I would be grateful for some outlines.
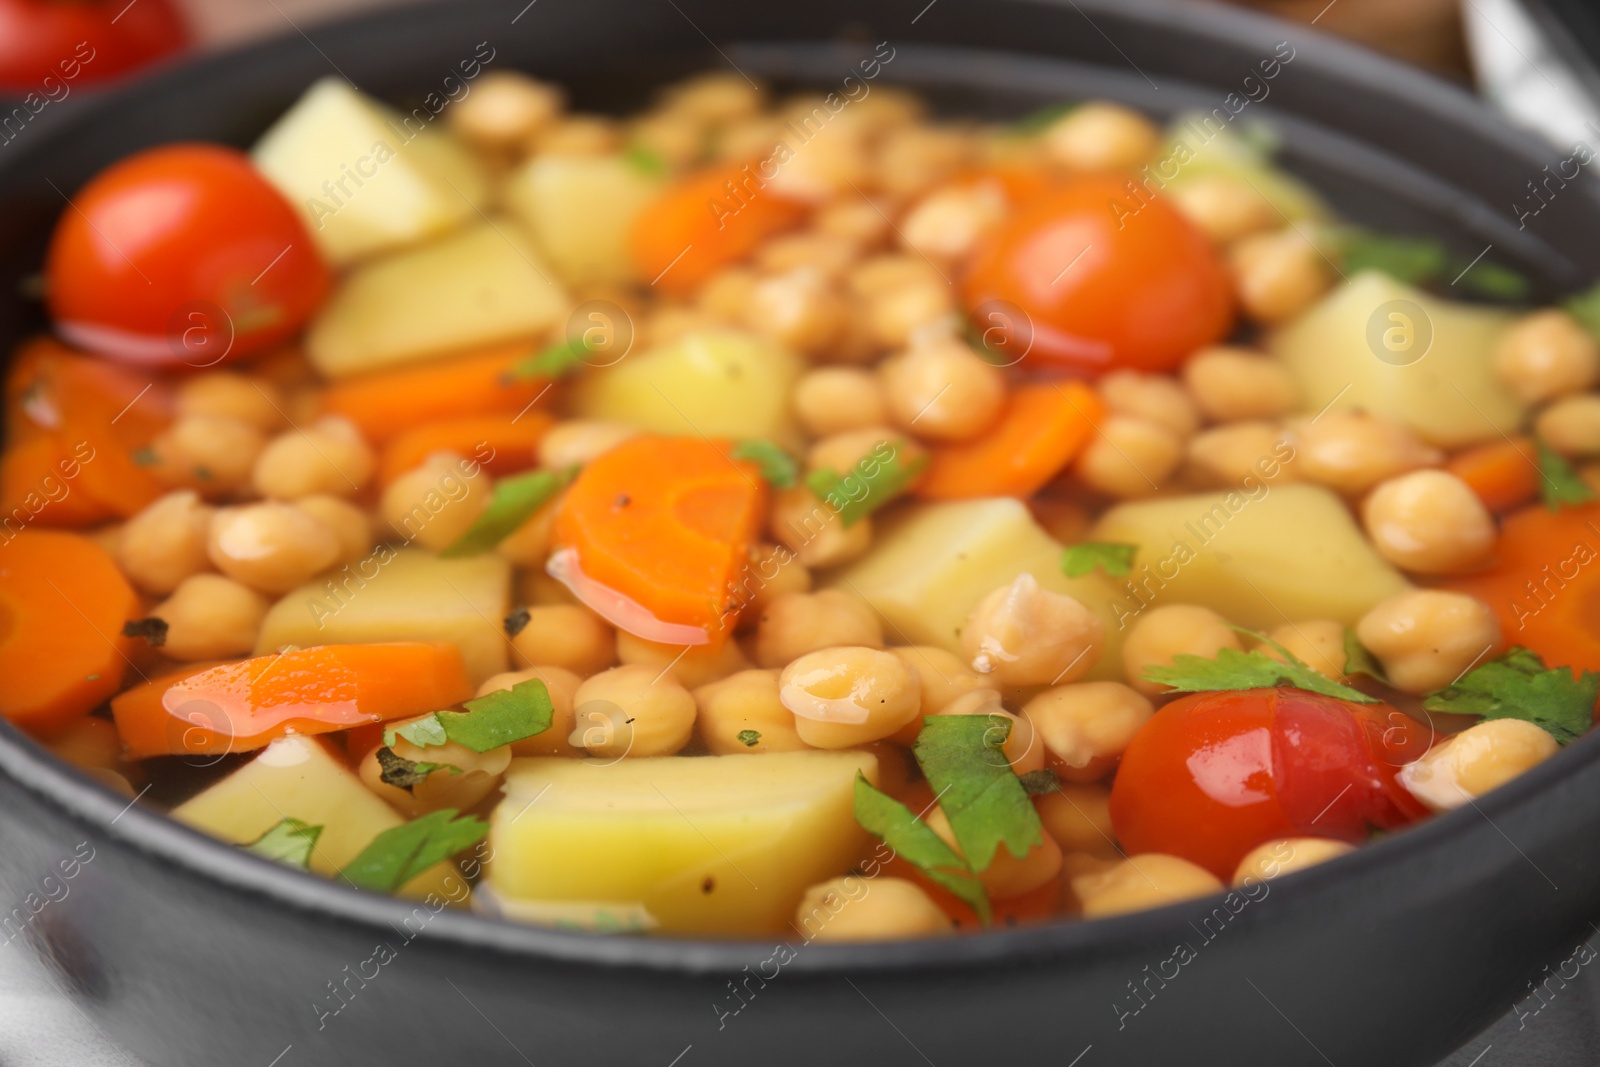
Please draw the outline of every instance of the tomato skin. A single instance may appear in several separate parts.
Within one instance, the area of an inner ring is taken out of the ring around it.
[[[1171,371],[1196,349],[1224,338],[1232,328],[1235,312],[1234,288],[1218,254],[1208,238],[1166,201],[1156,197],[1134,211],[1123,180],[1097,176],[1046,189],[1029,199],[979,247],[965,277],[962,289],[969,312],[995,300],[1018,306],[1032,322],[1032,356],[1085,373],[1099,373],[1118,368]]]
[[[187,47],[191,36],[177,7],[169,0],[141,0],[130,7],[125,0],[0,0],[0,94],[60,94],[55,82],[85,85],[103,82]]]
[[[1388,830],[1422,817],[1427,811],[1394,780],[1397,767],[1427,751],[1429,730],[1386,705],[1359,705],[1295,689],[1277,688],[1188,695],[1164,706],[1136,736],[1125,753],[1111,792],[1111,818],[1118,838],[1131,856],[1155,851],[1187,858],[1228,881],[1246,852],[1272,839],[1295,836],[1316,836],[1354,842],[1364,839],[1373,825]]]
[[[79,192],[58,222],[47,257],[48,303],[59,333],[77,345],[122,360],[158,366],[206,366],[264,351],[295,336],[331,288],[331,276],[294,208],[253,167],[244,152],[213,144],[175,144],[138,153],[106,169]]]

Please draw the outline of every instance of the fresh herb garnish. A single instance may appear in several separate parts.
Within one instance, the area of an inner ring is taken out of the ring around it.
[[[1471,670],[1453,684],[1425,697],[1422,704],[1426,710],[1481,717],[1485,719],[1519,718],[1544,728],[1562,745],[1575,740],[1589,728],[1600,691],[1600,674],[1588,670],[1578,674],[1566,667],[1548,668],[1536,653],[1516,645],[1506,653]]]
[[[761,735],[758,731],[750,729],[746,729],[739,732],[735,737],[739,742],[747,747],[753,747],[760,743]]]
[[[1565,506],[1576,506],[1597,500],[1596,494],[1569,462],[1542,439],[1535,440],[1541,477],[1540,484],[1543,503],[1552,511],[1558,511]]]
[[[323,830],[321,825],[310,825],[298,819],[285,817],[255,840],[241,847],[255,854],[303,870],[307,868],[316,844]]]
[[[992,919],[992,910],[984,887],[963,858],[907,807],[876,789],[858,772],[854,792],[854,814],[859,825],[882,840],[899,856],[920,870],[930,879],[970,905],[986,926]]]
[[[1564,308],[1586,331],[1600,339],[1600,283],[1584,292],[1570,297],[1562,303]]]
[[[1174,657],[1172,665],[1146,667],[1140,675],[1146,680],[1170,686],[1176,692],[1203,692],[1274,688],[1284,684],[1300,689],[1358,703],[1379,703],[1377,699],[1328,678],[1309,667],[1282,646],[1261,634],[1235,627],[1272,648],[1285,658],[1280,662],[1256,650],[1246,652],[1225,648],[1219,650],[1214,659],[1190,654],[1179,654]]]
[[[1018,779],[1029,797],[1061,792],[1059,776],[1056,771],[1050,768],[1042,768],[1019,775]]]
[[[518,362],[505,372],[505,378],[511,381],[519,381],[540,378],[558,380],[572,373],[585,363],[590,350],[582,340],[569,339],[554,344],[529,357]]]
[[[464,703],[465,712],[439,711],[401,727],[385,729],[383,743],[391,747],[399,737],[419,747],[439,746],[452,741],[480,753],[542,733],[550,727],[553,717],[553,707],[544,681],[535,678],[519,682],[508,690],[498,690]]]
[[[1346,676],[1361,674],[1382,682],[1388,681],[1379,663],[1360,642],[1355,630],[1347,627],[1344,633],[1343,648],[1345,655],[1345,662],[1343,672]]]
[[[927,453],[919,453],[908,461],[904,457],[906,442],[882,442],[844,476],[829,468],[820,468],[807,475],[806,485],[838,513],[844,526],[851,526],[886,504],[912,485],[928,462]],[[887,447],[890,453],[887,458],[880,457],[879,452]]]
[[[1455,256],[1439,241],[1433,238],[1401,236],[1345,226],[1333,234],[1345,269],[1351,273],[1367,270],[1377,270],[1407,284],[1424,285],[1449,280],[1450,284],[1483,296],[1505,299],[1517,299],[1526,295],[1531,285],[1523,275],[1505,266]]]
[[[510,637],[515,637],[523,631],[531,620],[531,610],[526,607],[519,607],[506,616],[503,622],[505,633]]]
[[[1018,136],[1033,136],[1041,133],[1078,106],[1076,102],[1063,102],[1044,106],[1022,117],[1003,128],[1003,132]]]
[[[640,173],[650,177],[660,177],[668,174],[669,168],[664,156],[652,149],[635,142],[628,145],[623,152],[623,156],[628,165]]]
[[[1068,577],[1081,577],[1098,568],[1111,577],[1126,577],[1131,571],[1139,546],[1134,544],[1103,542],[1083,542],[1067,547],[1064,551],[1062,559],[1062,570]]]
[[[731,451],[732,458],[746,460],[756,463],[760,468],[761,477],[775,489],[786,489],[798,484],[799,464],[789,453],[773,442],[764,440],[747,440],[739,443]]]
[[[1042,840],[1043,827],[1026,791],[1001,748],[1010,733],[1011,721],[1002,716],[978,715],[943,715],[927,717],[914,745],[914,754],[972,870],[987,870],[1002,843],[1019,860]]]
[[[341,872],[342,876],[357,887],[379,892],[393,893],[429,868],[476,844],[487,835],[489,825],[472,816],[456,819],[457,811],[447,807],[378,834]]]
[[[375,755],[381,769],[380,781],[409,792],[426,780],[431,773],[442,770],[458,775],[462,773],[461,768],[452,764],[412,761],[398,755],[390,748],[386,746],[378,749]]]
[[[160,647],[165,644],[169,627],[165,620],[154,616],[125,622],[122,631],[123,636],[136,639],[142,638],[152,647]]]
[[[455,558],[482,554],[489,551],[510,535],[541,507],[551,499],[571,480],[572,472],[538,470],[502,479],[495,483],[487,509],[458,540],[438,554],[443,558]]]

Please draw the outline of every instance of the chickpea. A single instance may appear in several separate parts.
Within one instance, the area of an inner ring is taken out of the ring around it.
[[[1493,550],[1497,535],[1493,518],[1472,489],[1456,475],[1438,470],[1420,470],[1382,482],[1365,501],[1362,511],[1366,532],[1379,554],[1401,568],[1421,574],[1453,574],[1469,569],[1484,561]]]
[[[536,665],[523,670],[493,675],[480,685],[475,696],[481,697],[493,692],[509,690],[521,682],[537,679],[544,682],[553,710],[551,725],[539,734],[512,743],[511,749],[514,756],[584,756],[584,749],[573,745],[570,739],[577,724],[575,709],[575,695],[582,682],[581,678],[570,670],[552,665]]]
[[[834,434],[816,441],[806,453],[806,468],[811,471],[829,469],[838,474],[846,474],[855,469],[881,445],[902,440],[905,436],[898,430],[883,426],[875,426]]]
[[[722,270],[713,275],[701,286],[697,299],[697,308],[730,324],[741,322],[752,299],[755,288],[760,278],[756,271],[744,266],[734,266]]]
[[[1064,852],[1062,864],[1062,907],[1064,913],[1082,917],[1082,901],[1073,887],[1079,879],[1101,875],[1115,868],[1122,860],[1122,854],[1114,849],[1110,854],[1083,852]]]
[[[967,440],[987,430],[998,418],[1006,398],[1005,383],[1000,371],[977,355],[966,343],[952,339],[916,346],[885,361],[880,368],[881,382],[891,415],[899,426],[921,438],[945,441]]]
[[[932,192],[913,207],[903,220],[900,229],[900,239],[907,248],[939,261],[956,262],[967,256],[984,236],[1004,218],[1007,206],[1003,193],[994,183],[979,183],[975,185],[947,187]]]
[[[1600,392],[1560,398],[1538,414],[1535,424],[1537,435],[1556,451],[1568,456],[1589,457],[1600,455]]]
[[[1232,423],[1201,432],[1188,441],[1187,462],[1191,476],[1206,485],[1214,487],[1234,486],[1251,479],[1259,481],[1297,481],[1296,452],[1286,438],[1286,433],[1271,423],[1254,421]]]
[[[1031,722],[1043,742],[1049,764],[1067,781],[1091,782],[1106,778],[1138,730],[1155,713],[1150,701],[1130,687],[1116,682],[1087,682],[1048,688],[1024,704],[1023,716]]]
[[[551,551],[554,523],[560,509],[558,497],[541,507],[495,547],[496,554],[522,567],[542,571]]]
[[[263,432],[276,431],[284,423],[282,390],[271,381],[226,371],[217,371],[201,374],[183,381],[178,387],[175,406],[178,416],[207,416],[231,418],[248,424]]]
[[[1072,888],[1082,903],[1082,913],[1085,918],[1098,918],[1158,907],[1219,892],[1223,887],[1221,881],[1204,868],[1178,857],[1156,853],[1148,853],[1126,859],[1102,873],[1084,875],[1073,879]]]
[[[826,569],[853,561],[866,553],[872,543],[872,524],[869,516],[849,526],[844,525],[835,511],[803,485],[776,493],[769,523],[769,533],[776,541],[792,550],[801,564],[811,569]]]
[[[218,510],[212,518],[208,534],[208,556],[215,567],[230,578],[259,592],[280,594],[288,592],[339,561],[341,548],[338,537],[327,525],[292,504],[270,501]]]
[[[1110,791],[1105,785],[1062,782],[1058,791],[1040,796],[1035,802],[1046,832],[1055,839],[1065,853],[1084,853],[1103,858],[1120,858],[1121,854],[1116,847],[1109,809]]]
[[[765,93],[736,72],[712,72],[698,75],[677,83],[667,90],[663,102],[666,108],[696,117],[706,123],[726,123],[757,114],[765,104]]]
[[[446,549],[470,529],[488,506],[491,496],[486,477],[477,464],[452,453],[440,452],[429,456],[422,465],[396,478],[382,493],[379,513],[399,539],[436,551]]]
[[[1104,623],[1088,608],[1074,598],[1043,589],[1031,573],[1023,572],[1010,584],[992,591],[977,604],[961,632],[961,645],[974,670],[1002,684],[1021,686],[1051,684],[1075,680],[1088,672],[1097,661],[1104,641]]]
[[[1536,404],[1591,389],[1600,381],[1600,344],[1568,313],[1559,309],[1547,309],[1522,317],[1503,334],[1493,354],[1493,368],[1499,382],[1526,404]]]
[[[909,126],[922,121],[925,117],[927,109],[923,100],[914,93],[879,83],[870,94],[852,104],[863,124],[871,131],[881,134],[891,129]]]
[[[1273,642],[1284,647],[1297,659],[1319,673],[1336,681],[1344,678],[1347,655],[1345,649],[1346,626],[1334,620],[1306,620],[1284,624],[1272,630],[1266,636]],[[1284,661],[1284,657],[1270,644],[1263,643],[1254,650],[1275,660]]]
[[[150,444],[161,470],[170,480],[195,486],[210,496],[227,496],[248,485],[251,479],[252,468],[265,446],[265,436],[256,426],[229,416],[192,414],[179,417]]]
[[[884,876],[872,878],[852,874],[810,887],[801,899],[793,925],[808,942],[853,942],[915,938],[947,935],[952,932],[951,920],[920,886],[909,880]]]
[[[613,628],[587,608],[563,604],[528,607],[528,620],[511,639],[514,658],[520,668],[537,663],[558,666],[582,676],[594,674],[614,664],[617,658],[616,634]]]
[[[932,646],[903,646],[887,649],[917,672],[921,683],[921,715],[937,714],[960,698],[975,691],[992,689],[992,680],[971,670],[961,658],[943,648]],[[920,722],[915,726],[920,731]]]
[[[257,491],[270,499],[289,500],[320,494],[347,496],[359,491],[371,478],[376,465],[376,456],[353,423],[342,417],[321,418],[306,430],[292,430],[276,437],[261,452],[251,476]]]
[[[1116,370],[1099,379],[1098,388],[1102,399],[1113,413],[1142,419],[1162,426],[1181,439],[1186,440],[1198,430],[1200,423],[1199,413],[1188,392],[1176,381],[1168,376],[1127,370]]]
[[[1033,846],[1022,859],[1014,856],[1006,844],[999,844],[989,865],[977,874],[989,896],[995,900],[1007,900],[1022,896],[1048,883],[1059,875],[1062,864],[1062,851],[1052,836],[1045,833],[1038,844]],[[958,854],[965,855],[942,808],[934,806],[924,818],[925,823]]]
[[[1240,348],[1220,345],[1203,349],[1188,360],[1183,369],[1184,383],[1206,417],[1218,423],[1277,417],[1293,410],[1299,399],[1297,387],[1284,365],[1272,358]]]
[[[1445,811],[1460,807],[1522,774],[1559,751],[1557,743],[1549,733],[1530,722],[1518,719],[1496,719],[1482,722],[1433,747],[1421,759],[1402,767],[1397,778],[1412,794],[1434,811]]]
[[[698,711],[698,733],[712,755],[797,751],[809,748],[799,737],[794,716],[780,699],[779,671],[750,668],[692,690]]]
[[[797,382],[793,397],[796,414],[808,433],[820,437],[861,429],[881,426],[888,418],[888,405],[879,377],[868,370],[845,367],[822,367],[807,372]]]
[[[469,95],[459,101],[449,110],[448,119],[454,132],[482,151],[511,153],[520,150],[557,119],[564,107],[564,95],[559,88],[511,71],[489,71],[478,80]]]
[[[248,655],[254,650],[261,625],[271,603],[254,590],[221,575],[200,573],[185,579],[167,599],[152,609],[151,614],[167,623],[166,639],[161,651],[172,659],[188,662],[222,659]]]
[[[594,420],[564,420],[553,425],[540,441],[537,449],[540,465],[547,469],[559,471],[586,464],[642,433],[638,427],[623,423]]]
[[[847,273],[846,284],[852,294],[862,298],[875,297],[910,284],[921,283],[942,284],[943,279],[937,269],[920,257],[904,253],[887,253],[863,260]]]
[[[1280,838],[1266,842],[1247,853],[1238,866],[1231,882],[1236,886],[1267,880],[1308,868],[1354,851],[1354,846],[1342,841],[1311,837]]]
[[[891,205],[858,195],[852,192],[841,199],[831,202],[817,209],[812,223],[818,233],[849,239],[861,247],[877,246],[886,241],[892,231],[887,214]]]
[[[912,125],[899,127],[888,132],[879,146],[875,163],[877,185],[888,193],[913,197],[947,179],[973,156],[974,140],[966,133],[955,129]]]
[[[668,111],[645,115],[632,123],[627,138],[628,143],[653,154],[672,167],[686,167],[698,161],[706,148],[708,129],[705,123],[693,116]]]
[[[1092,101],[1073,108],[1047,128],[1042,137],[1050,160],[1074,172],[1091,173],[1133,170],[1152,159],[1159,144],[1160,136],[1155,126],[1141,114],[1116,103]]]
[[[775,115],[763,114],[733,121],[718,131],[713,144],[713,155],[717,160],[744,163],[753,158],[763,159],[772,158],[777,146],[787,136],[782,123]]]
[[[1176,207],[1218,245],[1229,245],[1241,239],[1275,227],[1281,218],[1270,202],[1245,179],[1223,174],[1202,174],[1174,185],[1168,191]]]
[[[756,624],[771,603],[781,596],[796,593],[810,593],[813,584],[810,572],[787,546],[759,543],[750,548],[750,563],[742,585],[734,593],[735,604],[742,602],[743,606],[740,616],[740,627],[748,628]]]
[[[432,772],[420,783],[408,790],[383,781],[383,768],[378,758],[379,744],[368,751],[357,764],[357,775],[367,787],[408,818],[414,818],[443,808],[470,809],[499,787],[512,757],[510,745],[500,746],[481,753],[456,742],[447,742],[442,745],[418,746],[398,735],[389,750],[397,757],[416,763],[438,763],[458,770],[439,769]],[[413,719],[389,724],[399,729],[418,720]]]
[[[889,347],[905,346],[920,331],[950,318],[956,311],[950,287],[942,278],[910,280],[874,293],[865,300],[861,313],[865,320],[869,337],[876,344]]]
[[[1254,235],[1238,241],[1229,251],[1229,263],[1243,308],[1250,317],[1263,324],[1272,325],[1294,318],[1316,301],[1332,284],[1331,270],[1327,261],[1310,239],[1291,227],[1278,231]]]
[[[758,280],[743,311],[743,322],[747,328],[802,353],[819,354],[836,344],[845,328],[851,310],[844,297],[816,269],[802,267],[786,273]]]
[[[692,689],[721,679],[752,667],[737,641],[728,640],[716,645],[684,646],[647,641],[625,631],[617,631],[617,657],[623,665],[643,665],[676,678],[684,687]]]
[[[1119,499],[1129,499],[1152,495],[1172,476],[1184,458],[1186,450],[1183,440],[1161,425],[1141,418],[1114,414],[1102,420],[1095,435],[1073,463],[1072,469],[1078,480],[1091,489]]]
[[[1212,659],[1223,648],[1243,651],[1238,636],[1215,611],[1196,605],[1176,604],[1151,608],[1142,613],[1128,634],[1122,652],[1124,673],[1131,687],[1146,696],[1155,696],[1167,691],[1166,685],[1145,680],[1142,676],[1145,669],[1154,666],[1170,666],[1177,654],[1189,654]]]
[[[620,127],[616,120],[596,115],[572,114],[558,118],[534,134],[530,146],[533,151],[543,155],[574,157],[589,157],[609,154],[619,148],[622,140]]]
[[[187,578],[209,568],[207,553],[207,535],[215,509],[201,502],[197,492],[180,490],[166,494],[148,505],[122,527],[115,554],[121,568],[133,583],[149,593],[168,594]]]
[[[333,531],[341,546],[340,562],[353,563],[366,558],[373,549],[374,541],[371,519],[365,511],[346,500],[331,495],[314,495],[297,500],[294,505],[323,523]]]
[[[859,257],[860,249],[858,242],[840,235],[811,231],[784,235],[770,240],[758,250],[755,261],[761,271],[771,274],[782,274],[797,270],[810,271],[829,281],[840,279]]]
[[[1421,694],[1447,686],[1502,642],[1498,619],[1488,605],[1469,595],[1439,590],[1407,590],[1375,605],[1356,626],[1357,638],[1382,664],[1391,684],[1402,691]]]
[[[757,629],[754,654],[758,664],[766,668],[780,668],[808,653],[841,645],[855,645],[881,649],[884,644],[883,624],[871,606],[853,594],[838,589],[827,589],[812,593],[793,593],[773,599],[761,614]]]
[[[920,678],[917,671],[890,653],[874,648],[844,645],[811,652],[787,664],[780,677],[780,700],[796,717],[796,729],[801,740],[813,747],[829,749],[848,748],[889,737],[918,716],[920,708]]]
[[[1294,448],[1296,471],[1306,479],[1352,495],[1365,492],[1383,480],[1421,468],[1437,465],[1443,461],[1442,453],[1427,444],[1406,425],[1358,410],[1332,409],[1311,420],[1297,420],[1289,423],[1288,436]]]
[[[994,689],[978,689],[960,695],[936,712],[926,711],[896,736],[896,740],[909,734],[912,745],[923,724],[921,719],[929,715],[983,716],[991,720],[992,737],[999,737],[998,731],[1004,728],[1005,738],[999,748],[1009,764],[1018,775],[1042,769],[1046,761],[1046,752],[1031,720],[1003,708],[1001,692]]]
[[[613,759],[674,755],[686,745],[692,735],[696,714],[695,701],[686,688],[671,674],[647,665],[624,665],[597,674],[580,684],[574,697],[576,721],[571,740],[586,749],[590,756]]]

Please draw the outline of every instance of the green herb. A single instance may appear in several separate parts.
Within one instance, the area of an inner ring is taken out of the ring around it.
[[[880,443],[848,473],[842,476],[830,468],[814,470],[806,479],[807,486],[839,514],[843,525],[849,527],[885,505],[913,484],[928,462],[928,454],[922,453],[907,461],[902,457],[907,443],[886,441]],[[887,447],[891,453],[886,459],[878,452]]]
[[[1546,506],[1553,511],[1558,511],[1565,506],[1576,506],[1597,500],[1595,493],[1567,460],[1541,439],[1536,439],[1536,443],[1541,479],[1541,495]]]
[[[165,644],[169,627],[166,621],[157,617],[148,617],[140,620],[132,620],[125,622],[121,632],[123,636],[136,639],[142,638],[152,647],[160,647]]]
[[[1527,277],[1512,269],[1490,262],[1480,262],[1461,275],[1457,284],[1482,296],[1510,301],[1520,300],[1526,297],[1532,287]]]
[[[761,735],[757,730],[747,729],[739,732],[736,736],[737,740],[742,744],[748,747],[753,747],[759,743],[761,739]]]
[[[1595,286],[1564,301],[1562,306],[1591,334],[1600,339],[1600,283]]]
[[[395,892],[429,868],[476,844],[487,835],[489,825],[472,816],[455,819],[456,809],[445,808],[380,833],[341,872],[342,876],[357,887],[379,892]]]
[[[1175,656],[1172,665],[1146,667],[1141,675],[1145,680],[1170,686],[1177,692],[1229,691],[1276,687],[1285,685],[1357,703],[1379,703],[1377,699],[1334,681],[1310,668],[1281,645],[1260,634],[1234,627],[1268,645],[1285,657],[1281,663],[1257,650],[1247,652],[1224,648],[1213,659],[1184,653]]]
[[[439,711],[401,727],[384,730],[384,745],[392,746],[399,737],[421,748],[454,742],[480,753],[542,733],[550,727],[553,717],[553,708],[545,683],[536,678],[518,683],[508,690],[498,690],[464,703],[465,712]]]
[[[875,788],[858,772],[854,793],[854,811],[857,822],[866,830],[882,840],[899,856],[923,872],[926,876],[970,905],[986,926],[991,921],[992,911],[983,885],[960,855],[904,805]]]
[[[1362,674],[1382,682],[1388,682],[1384,672],[1373,656],[1360,642],[1355,630],[1347,627],[1344,633],[1343,645],[1345,656],[1344,675]]]
[[[1041,768],[1018,776],[1019,780],[1029,797],[1061,792],[1059,776],[1056,771],[1050,768]]]
[[[1078,103],[1064,102],[1044,106],[1026,115],[1003,128],[1003,132],[1018,136],[1033,136],[1041,133],[1077,107]]]
[[[1062,570],[1068,577],[1081,577],[1098,568],[1111,577],[1126,577],[1131,571],[1139,546],[1134,544],[1102,542],[1084,542],[1065,548],[1062,560]]]
[[[1547,730],[1560,744],[1567,744],[1582,735],[1591,725],[1594,707],[1600,696],[1600,674],[1588,670],[1578,674],[1566,667],[1547,668],[1539,655],[1517,645],[1504,654],[1477,667],[1451,685],[1423,698],[1424,709],[1491,719],[1515,718],[1533,723]]]
[[[583,365],[590,350],[588,346],[580,340],[566,340],[549,346],[536,354],[518,362],[505,373],[504,377],[511,381],[518,381],[539,378],[558,380],[567,376]]]
[[[153,467],[159,463],[159,457],[151,447],[144,447],[131,452],[130,458],[134,465],[140,467]]]
[[[650,177],[663,177],[670,171],[664,156],[654,150],[636,142],[630,144],[624,149],[623,156],[627,164],[640,173]]]
[[[383,744],[392,747],[400,737],[419,747],[441,746],[449,741],[438,713],[434,713],[397,728],[386,728],[383,735]]]
[[[300,820],[285,817],[255,840],[243,846],[246,850],[268,859],[301,869],[306,869],[315,846],[323,830],[321,825],[310,825]]]
[[[771,441],[761,440],[746,440],[735,446],[730,453],[733,458],[746,460],[756,463],[761,469],[761,477],[776,489],[789,489],[797,484],[799,471],[798,463],[789,453]]]
[[[914,745],[913,752],[946,817],[970,867],[977,872],[988,868],[1002,843],[1019,860],[1042,840],[1043,827],[1026,791],[1001,748],[1010,733],[1011,720],[999,715],[943,715],[927,717]]]
[[[540,470],[501,479],[495,483],[489,504],[484,512],[462,536],[438,555],[444,558],[456,558],[486,553],[510,535],[571,480],[572,472]]]
[[[1417,285],[1438,279],[1446,270],[1448,255],[1443,245],[1434,239],[1403,237],[1352,228],[1339,233],[1339,242],[1345,269],[1351,273],[1367,270],[1377,270],[1405,283]]]
[[[458,775],[463,773],[461,767],[444,763],[411,761],[398,755],[388,746],[377,749],[376,757],[381,769],[380,781],[410,792],[425,780],[432,772],[442,770]]]
[[[504,618],[503,623],[505,633],[510,637],[515,637],[523,631],[531,620],[531,611],[526,607],[519,607]]]

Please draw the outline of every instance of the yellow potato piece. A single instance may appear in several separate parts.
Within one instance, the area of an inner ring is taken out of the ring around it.
[[[633,224],[646,205],[658,195],[663,183],[620,156],[591,157],[551,155],[536,157],[508,179],[503,195],[506,208],[527,226],[540,247],[567,283],[574,285],[617,284],[638,280],[627,245]]]

